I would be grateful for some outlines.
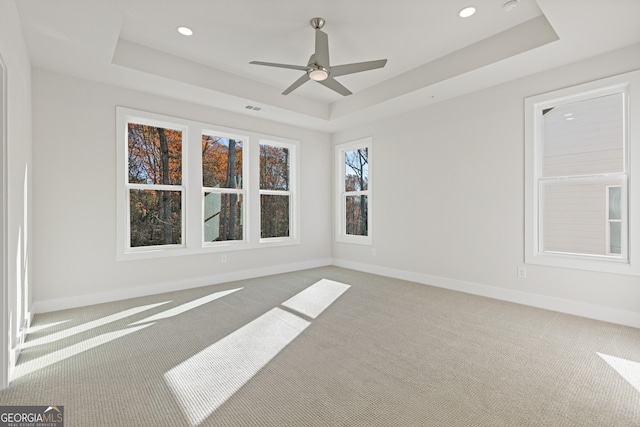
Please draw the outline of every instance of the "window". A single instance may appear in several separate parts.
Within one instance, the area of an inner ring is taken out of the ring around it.
[[[296,171],[298,142],[266,135],[117,107],[118,160],[117,243],[117,259],[122,260],[256,248],[297,243],[297,175]],[[250,165],[255,165],[255,173],[251,173]]]
[[[181,245],[184,228],[182,213],[183,209],[182,164],[182,144],[183,130],[174,124],[136,120],[128,123],[127,131],[128,143],[128,173],[126,186],[128,199],[129,248],[162,246],[163,245]]]
[[[336,146],[337,160],[337,193],[339,197],[336,204],[337,208],[337,240],[341,242],[367,244],[372,244],[371,231],[371,214],[370,210],[371,200],[371,180],[370,169],[372,152],[371,151],[372,141],[370,137],[353,142]]]
[[[631,147],[640,147],[630,131],[638,126],[638,111],[629,109],[629,100],[635,92],[640,96],[640,72],[625,75],[529,98],[525,101],[526,115],[526,195],[526,242],[525,259],[529,263],[633,274],[640,274],[640,258],[631,258],[631,246],[640,244],[637,234],[629,235],[630,230],[638,230],[631,212],[637,212],[640,193],[630,185],[631,171],[636,169],[640,172],[637,158],[631,158]]]
[[[294,205],[291,175],[291,159],[294,149],[293,145],[264,141],[260,145],[260,178],[259,176],[261,238],[266,239],[291,237],[291,221],[293,217],[291,213]]]
[[[243,185],[244,168],[243,155],[244,137],[215,135],[212,131],[202,135],[202,178],[204,217],[203,229],[204,233],[204,242],[235,241],[243,241],[245,236],[243,219],[245,192]]]

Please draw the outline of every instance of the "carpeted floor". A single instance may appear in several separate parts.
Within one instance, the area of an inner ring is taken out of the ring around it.
[[[64,405],[65,427],[124,426],[494,426],[640,426],[640,330],[334,267],[321,268],[45,314],[36,316],[9,389],[0,391],[0,405]]]

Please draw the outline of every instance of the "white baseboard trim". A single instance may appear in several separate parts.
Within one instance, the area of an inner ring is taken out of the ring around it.
[[[622,325],[640,328],[640,313],[580,302],[497,287],[471,282],[350,261],[338,259],[319,259],[304,262],[271,266],[190,279],[166,282],[151,285],[86,295],[39,301],[34,301],[30,315],[122,300],[224,283],[332,265],[350,269],[452,290],[535,307]]]
[[[471,282],[424,274],[338,259],[333,259],[333,265],[345,268],[418,283],[506,301],[544,309],[578,316],[638,328],[640,328],[640,313],[548,296],[529,293]]]
[[[164,282],[152,285],[136,287],[86,295],[38,301],[34,301],[32,312],[37,314],[104,303],[188,289],[266,276],[303,270],[331,265],[333,261],[329,258],[306,261],[297,263],[276,265],[253,269],[244,269],[239,271],[203,277],[174,281]]]

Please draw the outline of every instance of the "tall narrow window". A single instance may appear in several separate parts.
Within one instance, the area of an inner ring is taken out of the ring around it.
[[[337,147],[337,169],[339,173],[338,181],[339,185],[338,192],[340,196],[338,203],[339,209],[339,227],[337,237],[338,241],[367,244],[371,244],[371,221],[370,214],[371,192],[370,166],[371,156],[371,139],[368,138],[343,145]]]
[[[243,171],[244,167],[243,154],[244,138],[236,137],[219,136],[212,134],[202,134],[202,166],[204,218],[204,242],[210,242],[244,240],[244,234],[244,196]]]
[[[292,206],[292,194],[291,163],[293,147],[288,145],[264,142],[260,144],[260,179],[259,177],[261,239],[291,237]]]
[[[153,125],[128,122],[128,172],[127,189],[128,193],[129,241],[129,248],[171,245],[181,245],[184,227],[183,220],[182,153],[182,141],[183,133],[181,129],[165,125]]]
[[[629,232],[637,229],[637,214],[639,195],[636,184],[631,185],[632,171],[640,166],[636,154],[638,141],[633,131],[640,124],[638,111],[630,109],[632,105],[629,100],[640,94],[640,73],[636,72],[528,98],[525,102],[526,118],[525,162],[526,172],[526,233],[525,258],[528,263],[632,274],[640,274],[640,259],[630,247],[639,242],[638,235]]]

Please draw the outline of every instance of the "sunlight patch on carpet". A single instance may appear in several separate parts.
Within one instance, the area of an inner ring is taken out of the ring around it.
[[[35,326],[30,326],[27,330],[27,335],[47,329],[61,324],[66,323],[71,321],[71,319],[67,319],[67,320],[60,321],[52,323],[39,325]]]
[[[283,303],[281,305],[314,319],[348,289],[349,285],[325,279],[324,279],[302,291]]]
[[[59,362],[77,355],[84,352],[143,329],[153,324],[149,324],[141,326],[103,334],[53,352],[49,353],[44,356],[17,365],[13,373],[12,380],[16,379],[52,365]]]
[[[165,373],[165,380],[181,407],[185,416],[192,426],[198,426],[203,422],[230,398],[311,324],[308,320],[288,311],[276,307],[186,360]],[[286,301],[283,306],[312,318],[316,317],[348,289],[348,285],[323,279]]]
[[[596,353],[606,362],[620,375],[640,393],[640,363],[625,359],[600,353]]]
[[[44,344],[50,343],[70,337],[74,335],[88,331],[122,319],[157,307],[172,302],[167,300],[166,302],[151,304],[133,308],[98,319],[73,327],[39,338],[26,341],[21,348],[28,348]]]
[[[211,294],[173,308],[149,317],[130,324],[130,326],[149,322],[153,322],[182,314],[190,310],[240,290],[244,288],[237,288],[234,289],[216,292]]]
[[[263,315],[172,369],[165,374],[165,380],[178,400],[192,426],[199,425],[222,404],[235,393],[287,345],[297,337],[310,323],[302,318],[278,308],[274,308]]]

